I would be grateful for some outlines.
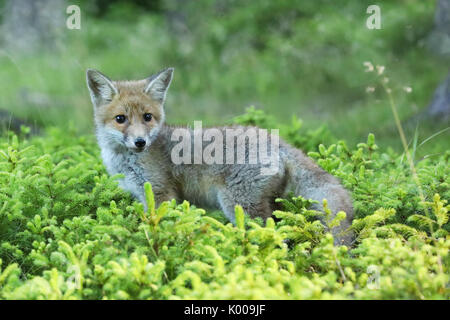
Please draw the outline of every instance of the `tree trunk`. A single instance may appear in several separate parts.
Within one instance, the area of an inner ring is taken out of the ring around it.
[[[446,57],[450,57],[450,0],[439,0],[437,4],[435,15],[435,27],[428,39],[428,45],[431,51],[439,55]],[[439,85],[434,94],[432,101],[426,110],[424,114],[426,117],[436,119],[436,120],[447,121],[450,119],[450,72],[445,81]]]
[[[54,48],[59,45],[58,41],[65,29],[66,4],[64,0],[7,0],[5,6],[3,14],[3,23],[1,33],[3,37],[3,48],[14,53],[31,53],[40,48]]]
[[[442,121],[446,121],[450,120],[450,72],[446,80],[435,90],[434,96],[431,103],[426,111],[426,116],[430,118],[436,119]]]

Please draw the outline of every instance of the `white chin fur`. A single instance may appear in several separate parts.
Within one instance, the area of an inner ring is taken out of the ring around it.
[[[148,142],[146,143],[145,147],[141,148],[137,148],[134,144],[127,141],[125,144],[126,148],[131,151],[139,153],[145,150],[150,146]]]
[[[98,129],[97,130],[97,135],[99,143],[102,146],[111,146],[115,145],[120,146],[125,146],[124,141],[124,137],[122,133],[112,128],[102,127],[104,128]]]

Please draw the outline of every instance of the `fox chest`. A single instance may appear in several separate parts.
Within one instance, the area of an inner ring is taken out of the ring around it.
[[[154,188],[159,188],[164,187],[160,184],[165,180],[160,171],[155,165],[148,161],[138,154],[133,153],[119,154],[106,150],[102,152],[102,158],[107,170],[110,175],[119,174],[123,174],[124,178],[120,179],[119,183],[122,188],[132,193],[136,197],[141,200],[143,197],[143,186],[145,182],[150,182]]]

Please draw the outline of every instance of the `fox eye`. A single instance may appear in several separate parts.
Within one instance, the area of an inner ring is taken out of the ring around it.
[[[125,115],[117,115],[115,118],[117,123],[121,123],[120,124],[124,123],[126,119]]]
[[[145,121],[148,122],[152,120],[152,114],[150,113],[145,113],[143,116]]]

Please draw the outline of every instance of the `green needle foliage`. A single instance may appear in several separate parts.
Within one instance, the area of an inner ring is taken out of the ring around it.
[[[281,134],[294,145],[304,148],[324,169],[340,178],[353,195],[356,213],[353,227],[358,238],[352,248],[334,246],[329,229],[339,224],[345,213],[340,214],[325,227],[316,219],[322,213],[309,209],[312,201],[293,195],[287,199],[278,199],[281,209],[265,222],[247,217],[240,206],[236,206],[236,226],[229,223],[219,213],[209,213],[186,202],[166,202],[156,208],[150,184],[145,185],[148,206],[147,210],[117,186],[117,177],[108,176],[102,164],[94,136],[78,136],[69,129],[48,129],[45,135],[29,139],[24,136],[20,138],[10,132],[0,139],[0,299],[448,299],[450,231],[448,220],[449,178],[449,153],[417,161],[416,168],[426,199],[422,203],[405,158],[391,151],[383,152],[377,147],[373,134],[354,148],[349,148],[343,140],[327,146],[322,144],[322,131],[306,131],[299,125],[280,128]],[[234,122],[271,125],[267,115],[250,110],[248,114]],[[425,208],[432,214],[426,217]],[[327,215],[327,201],[323,204]]]

